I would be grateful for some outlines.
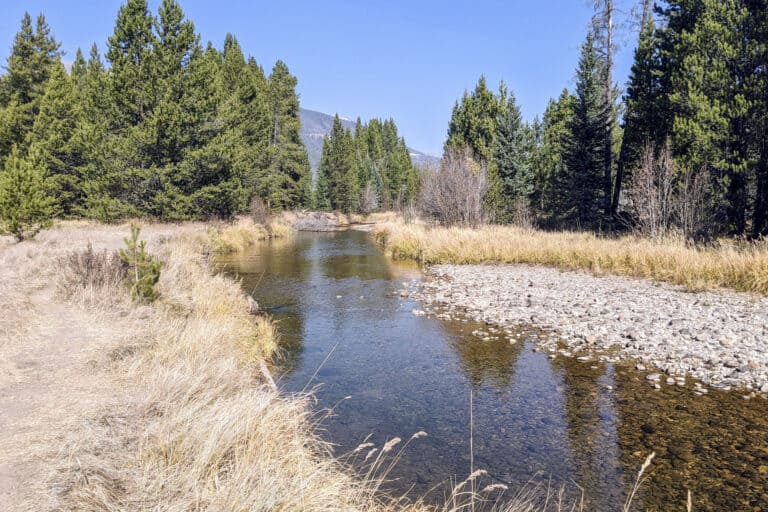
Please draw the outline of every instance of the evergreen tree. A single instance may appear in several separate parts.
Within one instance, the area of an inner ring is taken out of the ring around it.
[[[747,118],[750,107],[742,85],[754,70],[744,65],[744,29],[748,16],[738,0],[700,0],[690,7],[690,0],[669,3],[670,24],[665,28],[665,36],[674,43],[672,47],[674,67],[670,66],[670,88],[669,100],[672,106],[672,142],[679,161],[687,172],[698,172],[703,169],[715,179],[712,185],[716,200],[712,206],[719,220],[731,233],[740,234],[746,230],[746,181],[745,170],[747,163]],[[675,8],[691,10],[687,13],[671,14]],[[677,25],[678,18],[685,22],[682,27]],[[682,29],[678,32],[671,36],[670,31]]]
[[[541,173],[538,179],[542,202],[540,208],[556,217],[561,217],[565,215],[568,203],[567,197],[570,192],[570,179],[566,162],[566,152],[570,136],[570,125],[575,114],[576,98],[565,88],[557,101],[551,100],[544,114],[542,134],[542,147],[540,153],[540,165]]]
[[[329,136],[325,136],[323,142],[322,151],[317,173],[317,183],[315,187],[313,203],[313,207],[320,211],[331,211],[331,193],[329,188],[333,180],[332,172],[330,164],[330,154],[331,144],[329,140]]]
[[[461,103],[457,103],[454,107],[448,131],[448,136],[445,147],[460,150],[467,146],[471,148],[475,159],[485,163],[490,163],[493,157],[494,138],[496,133],[498,119],[506,103],[505,92],[502,83],[498,96],[488,89],[485,77],[481,76],[474,90],[471,94],[465,91]]]
[[[310,169],[309,158],[300,136],[301,124],[299,113],[299,101],[296,92],[297,79],[291,75],[285,63],[277,61],[268,80],[270,111],[272,122],[270,145],[272,149],[272,160],[269,172],[269,177],[272,184],[269,194],[271,205],[276,208],[293,208],[305,206],[309,203],[310,189]]]
[[[45,95],[41,99],[39,111],[28,139],[31,164],[51,178],[50,182],[54,188],[54,194],[63,214],[69,216],[73,215],[82,207],[83,197],[81,178],[79,170],[84,164],[83,148],[78,139],[74,137],[82,114],[75,87],[61,63],[57,62],[53,67],[48,83]]]
[[[324,139],[323,152],[320,164],[318,183],[318,198],[317,203],[320,208],[327,206],[331,209],[351,213],[356,212],[359,204],[360,194],[360,185],[358,181],[358,172],[355,159],[354,138],[349,129],[344,128],[337,113],[330,134]],[[327,195],[327,202],[323,195]]]
[[[599,220],[599,214],[603,200],[603,168],[605,127],[604,126],[606,104],[602,88],[602,80],[603,74],[602,63],[597,54],[591,32],[582,46],[578,69],[576,75],[576,98],[573,115],[568,124],[568,137],[566,142],[564,162],[568,173],[566,203],[569,217],[582,226],[595,226]]]
[[[617,213],[623,183],[630,178],[632,171],[639,161],[646,146],[661,147],[669,131],[666,117],[669,108],[666,95],[663,94],[659,71],[660,67],[659,44],[652,17],[648,16],[646,24],[641,32],[639,42],[634,55],[634,60],[624,101],[626,106],[623,121],[623,135],[612,202],[612,213]]]
[[[504,109],[499,117],[497,131],[494,141],[493,164],[500,186],[499,202],[494,209],[497,213],[497,220],[504,222],[511,220],[511,216],[514,206],[521,201],[528,203],[534,190],[534,183],[531,166],[531,161],[533,148],[532,131],[523,121],[520,111],[513,94],[509,94]]]
[[[21,23],[21,27],[15,36],[6,67],[6,74],[0,77],[0,139],[0,164],[14,145],[26,150],[26,139],[33,126],[46,85],[52,69],[61,54],[59,50],[60,45],[53,37],[43,15],[38,15],[34,30],[29,13],[25,13]]]
[[[18,241],[34,237],[40,230],[50,226],[56,213],[55,200],[47,194],[48,187],[45,174],[28,160],[21,156],[18,149],[14,147],[5,162],[4,169],[0,174],[0,233],[13,235]]]

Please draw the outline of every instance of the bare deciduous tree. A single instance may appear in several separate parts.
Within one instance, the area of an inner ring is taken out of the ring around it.
[[[379,203],[375,186],[372,180],[369,180],[364,189],[361,195],[360,202],[360,210],[362,214],[367,215],[379,209]]]
[[[471,149],[465,148],[461,150],[449,150],[442,160],[439,169],[425,170],[420,198],[420,209],[423,214],[446,225],[460,225],[477,226],[486,222],[487,217],[484,205],[484,198],[488,187],[487,168],[473,159]]]
[[[673,158],[670,143],[668,142],[657,152],[650,144],[645,147],[639,169],[635,170],[628,192],[631,211],[635,219],[637,229],[642,235],[655,239],[663,238],[675,229],[687,239],[696,239],[707,238],[710,234],[709,226],[711,219],[707,184],[710,180],[706,170],[683,172],[678,168]]]
[[[645,236],[655,239],[664,237],[669,231],[672,226],[674,205],[673,206],[676,175],[675,165],[671,155],[671,151],[668,144],[661,149],[657,157],[654,148],[650,145],[645,146],[640,166],[634,173],[628,192],[632,212],[635,218],[637,229]]]
[[[687,239],[709,239],[712,235],[712,219],[708,186],[711,180],[707,170],[703,169],[697,172],[687,172],[680,181],[678,195],[675,206],[675,214],[678,226]]]

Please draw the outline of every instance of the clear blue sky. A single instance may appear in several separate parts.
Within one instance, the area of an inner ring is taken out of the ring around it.
[[[269,70],[276,59],[283,59],[298,79],[302,107],[352,117],[393,117],[409,145],[426,152],[440,154],[452,106],[465,89],[473,87],[481,73],[494,85],[502,78],[515,93],[527,120],[543,112],[549,97],[557,96],[564,87],[572,88],[579,49],[592,13],[592,0],[555,0],[547,2],[496,0],[455,1],[451,0],[309,1],[179,0],[188,18],[192,19],[204,42],[210,40],[220,48],[227,31],[236,35],[244,50]],[[3,0],[3,14],[0,18],[0,59],[4,65],[23,12],[44,13],[69,61],[79,46],[86,52],[95,41],[103,52],[121,0]],[[617,57],[615,81],[623,87],[630,67],[635,34],[622,35],[623,46]],[[630,0],[617,0],[620,9],[628,15]],[[150,0],[150,6],[155,12],[160,0]]]

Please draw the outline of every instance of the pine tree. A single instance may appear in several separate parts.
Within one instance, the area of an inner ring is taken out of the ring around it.
[[[330,134],[324,139],[323,150],[319,170],[316,204],[320,209],[328,208],[349,213],[357,212],[359,204],[361,188],[358,179],[358,171],[355,158],[354,138],[350,130],[344,128],[337,113]]]
[[[51,70],[61,54],[60,45],[53,37],[43,15],[38,15],[34,30],[29,13],[25,13],[21,23],[21,27],[15,36],[13,45],[6,66],[6,74],[0,78],[0,161],[10,153],[12,146],[19,146],[22,150],[26,150],[26,138],[32,128]]]
[[[53,218],[57,212],[55,200],[47,193],[48,186],[45,174],[28,160],[21,156],[18,149],[14,147],[5,162],[4,169],[0,174],[0,233],[13,235],[19,241],[33,237],[41,230],[51,225]]]
[[[301,124],[299,113],[299,101],[296,92],[297,79],[291,75],[284,62],[277,61],[268,80],[269,99],[272,124],[270,143],[273,153],[269,173],[274,183],[269,193],[273,207],[286,209],[307,206],[310,196],[310,169],[309,158],[300,136]]]
[[[625,97],[625,112],[623,118],[623,138],[617,168],[617,174],[612,203],[612,212],[617,214],[623,183],[631,178],[632,171],[639,162],[645,146],[660,147],[669,132],[667,119],[668,107],[667,97],[663,93],[660,77],[659,44],[652,17],[648,16],[646,24],[641,32],[638,46],[635,51],[633,64]]]
[[[602,87],[603,70],[602,63],[597,54],[593,37],[590,33],[582,47],[576,78],[576,99],[573,116],[568,125],[569,134],[566,144],[564,162],[567,168],[569,190],[566,197],[570,218],[582,226],[595,226],[599,220],[599,214],[603,201],[603,170],[605,125],[605,113],[606,105]]]
[[[331,144],[329,140],[329,136],[325,136],[323,140],[322,151],[317,173],[317,182],[315,187],[313,203],[313,208],[320,211],[331,211],[331,193],[329,188],[333,180],[332,171],[330,165],[330,154]]]
[[[576,98],[565,88],[557,100],[550,100],[543,116],[541,142],[541,147],[538,153],[538,173],[535,179],[540,201],[537,206],[538,210],[551,218],[561,218],[567,213],[567,197],[570,192],[570,181],[566,164],[566,152],[569,136],[569,127],[575,112]]]
[[[83,206],[83,191],[79,170],[84,164],[83,148],[74,136],[82,113],[74,85],[68,76],[61,62],[57,62],[53,67],[45,93],[40,102],[40,108],[29,137],[29,156],[31,164],[51,178],[50,182],[55,190],[54,194],[64,215],[72,216]]]
[[[485,163],[490,163],[493,156],[494,139],[497,128],[497,122],[506,102],[504,87],[502,83],[498,96],[488,89],[485,77],[481,76],[474,90],[471,94],[465,91],[461,103],[457,103],[454,108],[448,131],[448,136],[445,147],[460,150],[467,146],[471,148],[475,159]]]
[[[746,183],[745,168],[747,161],[746,135],[749,104],[742,87],[747,77],[754,71],[743,65],[744,49],[744,25],[749,16],[737,0],[699,0],[691,13],[673,15],[664,33],[668,41],[673,42],[674,67],[670,66],[670,101],[674,115],[672,122],[672,142],[679,161],[687,172],[698,172],[703,169],[714,177],[713,188],[717,199],[713,205],[717,217],[730,233],[741,234],[746,230]],[[682,2],[670,2],[670,9],[677,7],[686,8],[690,0]],[[684,22],[681,28],[677,23],[678,16]]]
[[[531,166],[532,138],[531,130],[525,125],[514,95],[510,93],[507,98],[506,104],[498,120],[498,126],[494,142],[493,164],[498,177],[500,186],[498,202],[495,209],[498,221],[505,222],[511,220],[511,216],[515,203],[523,202],[527,205],[533,192],[533,178]]]

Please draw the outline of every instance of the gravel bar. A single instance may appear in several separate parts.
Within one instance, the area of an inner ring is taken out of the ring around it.
[[[444,306],[461,309],[475,319],[506,327],[525,325],[540,327],[552,332],[553,336],[541,338],[540,345],[552,353],[583,358],[605,354],[608,360],[631,359],[656,368],[671,376],[689,376],[717,389],[742,388],[768,394],[768,298],[730,291],[689,292],[677,286],[617,276],[597,276],[587,273],[524,265],[436,265],[427,270],[428,277],[415,295],[429,306]],[[644,364],[638,364],[638,369],[644,370]]]

